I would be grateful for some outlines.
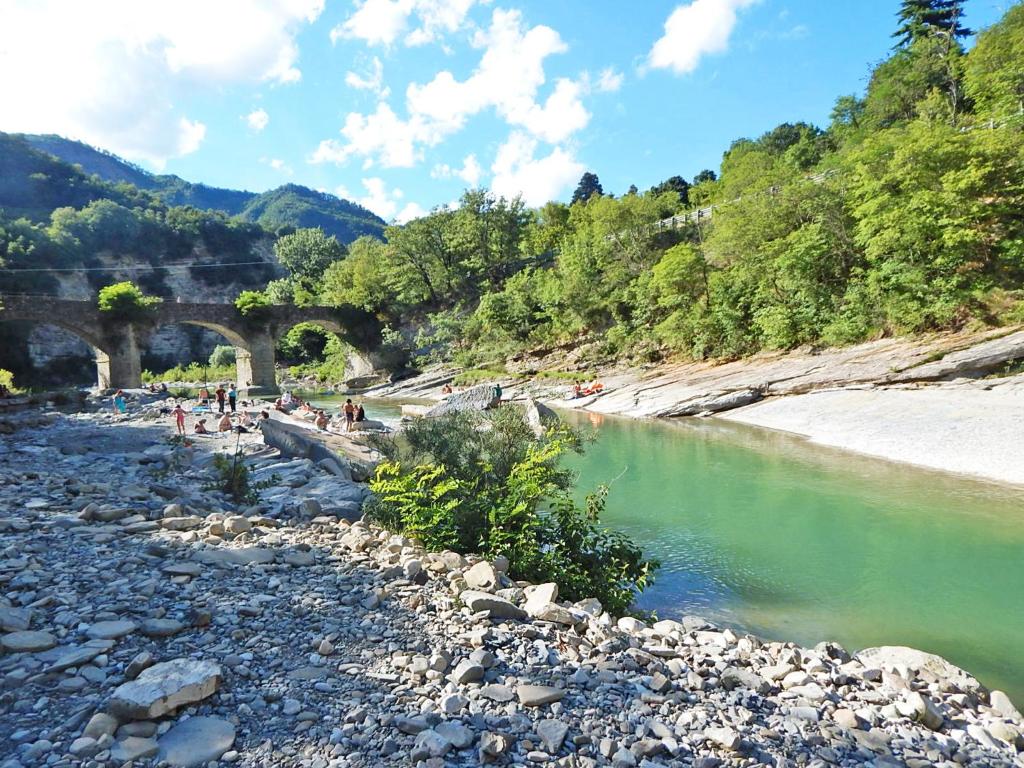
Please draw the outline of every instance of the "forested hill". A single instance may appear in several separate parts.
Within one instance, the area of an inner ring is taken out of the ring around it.
[[[288,228],[319,227],[345,244],[363,235],[380,235],[384,226],[383,220],[356,203],[294,184],[285,185],[261,194],[215,187],[189,182],[175,175],[153,174],[115,155],[80,142],[53,135],[19,135],[28,146],[81,169],[88,176],[94,175],[112,184],[127,184],[151,193],[170,206],[191,206],[199,209],[220,211],[230,216],[239,216],[242,220],[256,223],[273,232]],[[3,152],[15,150],[11,144],[3,143]]]

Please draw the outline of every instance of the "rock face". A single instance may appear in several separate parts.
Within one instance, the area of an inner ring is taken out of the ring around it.
[[[425,417],[435,417],[462,411],[483,411],[496,407],[500,399],[493,397],[493,387],[489,385],[480,385],[464,391],[452,393],[442,402],[425,413]]]
[[[181,706],[203,700],[214,693],[221,683],[221,667],[210,661],[198,661],[183,658],[157,664],[142,671],[134,681],[123,684],[115,690],[109,704],[110,711],[116,716],[134,719],[152,719],[174,711]]]

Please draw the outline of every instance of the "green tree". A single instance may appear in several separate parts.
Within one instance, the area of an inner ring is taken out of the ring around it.
[[[275,244],[275,253],[281,265],[285,267],[292,277],[302,281],[313,282],[317,281],[331,264],[345,258],[346,250],[334,236],[327,236],[321,228],[300,229],[291,234],[280,237]]]
[[[938,34],[954,39],[967,37],[973,32],[961,24],[963,13],[963,0],[903,0],[898,15],[899,27],[892,37],[897,38],[897,47],[906,47],[921,39]]]
[[[209,366],[215,368],[220,368],[234,365],[236,361],[236,351],[234,347],[230,345],[217,345],[211,353],[209,357]]]
[[[678,196],[680,206],[685,206],[689,204],[689,192],[690,184],[681,176],[675,175],[652,187],[650,191],[657,195],[672,192]]]
[[[264,292],[258,291],[247,290],[241,292],[234,302],[235,307],[241,316],[251,321],[261,321],[268,315],[272,307],[272,303],[268,297]]]
[[[572,204],[589,201],[594,195],[599,196],[603,195],[603,188],[597,175],[587,170],[582,176],[575,190],[571,199]]]
[[[985,117],[1004,118],[1010,115],[1024,113],[1024,17],[1024,4],[1018,3],[1011,7],[1000,21],[980,34],[976,44],[967,57],[965,77],[965,88],[968,96],[974,101],[977,111]]]
[[[345,260],[331,264],[323,275],[319,297],[320,302],[333,306],[350,305],[362,307],[370,312],[397,312],[396,298],[391,287],[393,276],[390,271],[390,249],[385,243],[375,237],[363,236],[349,246],[349,253]]]
[[[717,175],[714,170],[706,169],[696,174],[693,180],[692,184],[695,185],[707,182],[713,182],[717,180]]]

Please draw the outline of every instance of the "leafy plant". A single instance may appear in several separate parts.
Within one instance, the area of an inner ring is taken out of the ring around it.
[[[264,320],[270,313],[272,306],[270,299],[265,292],[259,291],[247,290],[241,292],[234,302],[235,307],[242,316],[248,320],[256,322]]]
[[[227,368],[235,365],[236,359],[236,351],[234,347],[230,345],[217,345],[211,353],[209,359],[209,365],[213,368]]]
[[[145,318],[153,307],[162,301],[159,297],[147,296],[135,285],[129,281],[124,281],[101,288],[98,293],[98,306],[100,311],[104,313],[112,319],[125,322],[137,321]]]
[[[428,549],[478,553],[489,558],[503,555],[509,558],[511,577],[539,582],[555,581],[566,598],[573,600],[596,596],[609,611],[620,613],[627,611],[637,593],[651,583],[658,563],[644,558],[642,551],[623,534],[606,529],[599,523],[606,490],[590,495],[581,509],[571,494],[572,475],[559,466],[559,458],[568,451],[583,449],[580,434],[558,422],[548,424],[542,437],[535,436],[517,406],[507,405],[483,414],[462,412],[414,422],[398,444],[380,445],[388,459],[379,465],[370,485],[375,495],[367,514],[383,525],[421,540]]]

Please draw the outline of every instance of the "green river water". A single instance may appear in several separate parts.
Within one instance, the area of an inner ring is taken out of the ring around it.
[[[604,522],[628,534],[663,564],[655,584],[640,597],[638,605],[669,618],[691,613],[764,636],[812,645],[822,640],[836,640],[851,650],[882,644],[907,645],[940,654],[971,672],[989,686],[1005,689],[1019,706],[1024,704],[1024,488],[1010,488],[912,468],[810,444],[798,437],[717,420],[642,421],[568,412],[563,417],[598,436],[583,456],[570,459],[584,489],[612,481]],[[393,404],[369,403],[369,417],[395,418],[398,409]]]

